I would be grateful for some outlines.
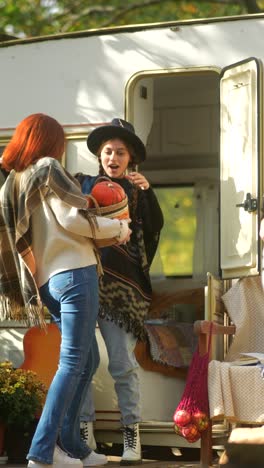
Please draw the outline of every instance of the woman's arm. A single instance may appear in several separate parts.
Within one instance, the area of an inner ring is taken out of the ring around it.
[[[91,224],[85,217],[83,217],[77,208],[70,206],[55,196],[51,194],[48,199],[48,202],[59,224],[66,230],[78,235],[86,237],[99,239],[112,238],[116,237],[118,242],[126,241],[131,231],[130,230],[127,222],[123,220],[122,222],[117,219],[111,219],[104,217],[96,217],[96,221],[92,227]]]

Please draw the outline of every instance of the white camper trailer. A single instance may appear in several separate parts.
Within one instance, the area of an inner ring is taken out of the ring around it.
[[[94,128],[119,116],[132,122],[138,134],[147,145],[147,159],[140,168],[156,190],[165,216],[165,223],[159,248],[152,269],[153,290],[160,301],[161,317],[166,316],[189,323],[197,318],[210,317],[212,312],[207,305],[207,272],[220,277],[226,286],[231,278],[249,275],[259,275],[261,268],[260,244],[258,234],[262,195],[263,149],[263,99],[264,15],[247,16],[132,26],[79,32],[46,37],[8,41],[0,43],[1,84],[0,89],[0,149],[4,148],[19,121],[31,113],[42,112],[53,116],[63,125],[67,139],[65,165],[72,174],[80,171],[92,174],[97,174],[97,160],[88,151],[86,144],[87,134]],[[185,380],[142,368],[141,373],[143,423],[141,424],[142,444],[176,447],[188,446],[187,442],[174,433],[172,417],[184,388]],[[107,357],[103,342],[98,331],[101,354],[100,367],[94,378],[94,392],[97,416],[96,433],[98,441],[121,442],[119,415],[113,383],[107,371]],[[10,359],[17,366],[23,361],[23,336],[26,330],[23,324],[3,322],[0,326],[1,340],[0,359]],[[203,297],[202,305],[183,299],[181,291],[192,297]],[[189,223],[188,232],[182,227]]]

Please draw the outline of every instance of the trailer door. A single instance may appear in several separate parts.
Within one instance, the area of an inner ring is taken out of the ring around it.
[[[220,141],[220,257],[222,278],[237,278],[242,276],[255,275],[260,272],[260,242],[258,234],[259,226],[259,215],[261,206],[262,192],[262,134],[261,125],[263,125],[262,112],[262,63],[255,58],[250,58],[222,70],[220,85],[220,130],[221,134]]]

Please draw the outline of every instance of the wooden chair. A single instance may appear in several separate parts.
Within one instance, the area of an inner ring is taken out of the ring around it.
[[[211,301],[209,309],[210,311],[209,320],[204,320],[196,321],[194,325],[194,331],[198,335],[199,343],[199,349],[202,355],[206,352],[211,323],[213,323],[212,331],[213,335],[213,341],[217,340],[222,346],[213,346],[210,359],[215,359],[217,366],[226,357],[226,353],[232,357],[231,348],[238,352],[243,336],[249,335],[248,341],[239,352],[247,352],[251,351],[260,352],[264,351],[262,343],[262,331],[261,324],[264,320],[263,306],[264,300],[264,294],[260,285],[260,281],[259,277],[251,278],[245,278],[234,283],[226,283],[209,275],[208,297],[208,301]],[[246,407],[251,409],[251,394],[255,396],[254,403],[259,405],[254,414],[252,408],[252,418],[249,423],[240,418],[239,403],[236,408],[237,414],[233,421],[233,424],[258,425],[259,421],[254,419],[256,413],[261,415],[264,414],[264,404],[258,402],[262,401],[261,395],[256,398],[257,392],[263,393],[264,387],[264,383],[261,374],[260,369],[254,366],[238,367],[231,366],[226,361],[223,366],[229,366],[227,376],[232,386],[232,391],[236,392],[236,388],[237,378],[246,377],[245,382],[250,382],[251,392],[244,388],[244,392],[250,400],[250,404]],[[213,425],[214,417],[210,421],[209,429],[202,434],[201,442],[200,461],[200,466],[204,468],[211,466],[212,462],[212,449],[217,440],[213,430]],[[221,437],[223,443],[216,445],[222,445],[226,443],[231,431],[231,427],[230,418],[223,414],[223,419],[228,421],[225,437]],[[235,323],[234,317],[238,310],[239,326],[236,326],[231,321],[232,316]],[[249,313],[239,311],[244,307],[244,303]],[[246,324],[241,321],[242,313],[246,318]],[[255,379],[256,390],[254,390],[252,375]],[[209,385],[212,384],[212,378],[213,374],[210,374]],[[230,305],[234,304],[234,308],[231,314]],[[227,302],[230,319],[225,306]],[[236,393],[234,393],[234,400],[237,404]],[[223,302],[222,297],[225,293],[225,303]],[[229,300],[235,297],[235,303]],[[241,405],[244,400],[239,401]],[[252,349],[247,349],[250,345]],[[210,396],[210,386],[209,388],[209,398]],[[256,331],[254,328],[260,328]]]

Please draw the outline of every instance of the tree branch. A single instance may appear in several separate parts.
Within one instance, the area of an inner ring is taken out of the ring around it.
[[[155,5],[161,4],[164,0],[146,0],[124,7],[120,8],[117,13],[108,20],[103,23],[102,27],[110,26],[116,23],[123,17],[128,13],[134,10]],[[249,13],[257,13],[263,11],[258,6],[256,0],[199,0],[200,3],[208,3],[220,5],[238,5],[247,7]],[[194,0],[185,0],[191,2]],[[177,1],[179,2],[179,0],[174,0]]]
[[[74,4],[74,8],[69,8],[58,14],[52,15],[54,21],[60,22],[63,18],[68,18],[59,31],[66,32],[77,22],[81,20],[84,22],[85,18],[88,18],[92,15],[96,14],[107,15],[108,19],[101,24],[100,27],[106,27],[118,24],[118,22],[128,14],[133,11],[161,4],[165,0],[146,0],[142,1],[136,1],[135,3],[120,7],[116,6],[90,6],[82,10],[83,1],[79,1],[79,5]],[[259,7],[257,0],[199,0],[200,3],[206,3],[218,5],[239,5],[246,8],[249,13],[257,13],[264,12],[264,10]],[[175,4],[177,1],[180,5],[180,0],[175,0]],[[184,0],[191,2],[194,0]],[[78,14],[74,12],[78,11]]]

